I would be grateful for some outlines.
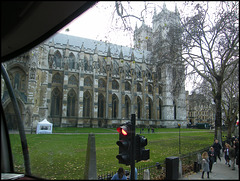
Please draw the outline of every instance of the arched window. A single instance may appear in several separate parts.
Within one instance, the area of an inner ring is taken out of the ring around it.
[[[78,82],[76,77],[73,75],[69,77],[68,84],[75,85],[77,85],[77,81]]]
[[[177,102],[173,101],[174,111],[174,118],[175,120],[177,116],[176,113],[177,115],[176,110],[176,103]]]
[[[117,81],[115,80],[113,80],[112,83],[112,89],[114,89],[118,90],[119,89],[119,85]]]
[[[56,51],[54,54],[54,60],[56,67],[61,67],[61,63],[62,57],[59,51]]]
[[[99,79],[98,86],[100,88],[105,88],[106,87],[105,82],[103,79]]]
[[[83,117],[90,117],[91,115],[91,96],[89,92],[87,90],[84,94],[83,103]]]
[[[149,119],[152,119],[152,112],[153,104],[151,98],[149,96],[148,100],[149,108]]]
[[[139,83],[137,83],[137,92],[142,92],[141,84]]]
[[[162,100],[159,99],[159,119],[162,120]]]
[[[129,120],[130,116],[130,109],[131,105],[130,98],[127,96],[125,96],[125,105],[126,111],[125,109],[126,116],[125,114],[126,118],[128,118]]]
[[[61,114],[62,106],[61,108],[62,102],[62,98],[61,93],[58,88],[56,88],[52,91],[51,98],[51,115],[54,116],[61,116]]]
[[[70,53],[69,58],[69,69],[74,69],[75,67],[75,57],[73,53]]]
[[[67,116],[76,116],[76,109],[77,97],[75,92],[73,91],[75,90],[70,90],[67,97]]]
[[[98,116],[99,118],[103,118],[105,114],[104,115],[105,112],[105,108],[104,110],[105,106],[105,100],[103,94],[99,94],[98,97]]]
[[[112,118],[117,118],[118,114],[117,116],[118,110],[118,99],[116,95],[114,94],[112,97]]]
[[[125,82],[125,89],[126,91],[130,91],[131,90],[131,86],[129,82]]]
[[[15,67],[8,71],[9,75],[13,88],[19,90],[21,92],[25,92],[26,88],[27,88],[26,85],[26,75],[25,71],[24,71],[20,68],[19,67]]]
[[[55,73],[57,74],[54,74],[52,79],[52,83],[62,83],[62,77],[59,73]]]
[[[161,96],[162,92],[162,86],[159,86],[159,93]]]
[[[86,77],[84,80],[84,86],[92,86],[92,84],[93,86],[92,81],[90,77]]]
[[[88,60],[87,57],[84,57],[84,70],[87,71],[89,70]]]
[[[148,93],[152,93],[152,86],[150,85],[148,85]]]
[[[140,119],[141,117],[142,103],[142,101],[140,97],[137,97],[137,118]]]

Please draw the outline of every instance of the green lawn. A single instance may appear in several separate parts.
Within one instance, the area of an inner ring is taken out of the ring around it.
[[[49,179],[83,179],[88,136],[88,134],[57,134],[47,135],[27,134],[28,148],[29,148],[32,173],[33,175]],[[118,146],[115,144],[118,139],[118,134],[97,134],[100,133],[117,133],[116,129],[92,128],[54,128],[55,133],[65,132],[80,133],[95,133],[97,165],[97,170],[98,174],[104,173],[108,171],[114,172],[117,171],[118,167],[122,166],[126,169],[129,169],[130,167],[118,163],[116,156],[118,153]],[[163,163],[166,157],[171,156],[179,156],[179,128],[172,129],[162,128],[160,129],[155,129],[155,133],[148,134],[146,128],[144,135],[148,140],[148,144],[145,149],[150,149],[150,160],[136,163],[136,166],[154,164],[157,162]],[[181,129],[181,153],[183,154],[201,149],[212,144],[213,143],[214,133],[206,130]],[[10,135],[16,171],[23,172],[23,160],[21,154],[19,135]],[[140,130],[138,128],[135,132],[139,134]]]

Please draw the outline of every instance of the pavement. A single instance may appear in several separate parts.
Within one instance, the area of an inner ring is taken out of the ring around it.
[[[222,156],[221,158],[221,163],[219,159],[218,159],[216,164],[213,164],[212,171],[213,172],[209,173],[209,178],[207,178],[207,173],[204,173],[204,179],[201,178],[202,174],[202,170],[201,169],[198,173],[194,172],[189,175],[183,175],[181,179],[180,177],[179,180],[239,180],[239,169],[238,165],[235,164],[235,170],[232,170],[232,168],[225,164],[225,160]]]

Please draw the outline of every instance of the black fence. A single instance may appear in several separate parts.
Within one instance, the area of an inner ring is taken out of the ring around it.
[[[200,171],[201,167],[201,155],[204,151],[208,151],[210,147],[205,147],[203,149],[186,154],[182,155],[179,157],[182,162],[182,175],[186,174],[187,172],[192,171],[196,172]],[[139,180],[143,180],[144,178],[144,170],[148,169],[150,173],[150,179],[159,180],[164,180],[166,176],[166,164],[165,162],[163,163],[156,162],[155,164],[146,165],[137,167],[137,179]],[[111,180],[111,179],[116,172],[108,172],[106,173],[105,173],[98,175],[98,180]],[[126,175],[129,179],[129,170],[125,170]]]

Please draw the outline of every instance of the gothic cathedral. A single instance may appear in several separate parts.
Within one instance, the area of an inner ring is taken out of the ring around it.
[[[131,48],[89,39],[62,34],[56,34],[41,44],[30,51],[4,64],[8,72],[17,99],[24,124],[26,129],[36,128],[37,123],[45,118],[55,126],[66,127],[115,127],[131,119],[131,114],[136,114],[136,127],[177,127],[178,123],[186,126],[186,107],[185,84],[185,68],[181,58],[181,29],[178,10],[174,12],[167,10],[165,4],[162,10],[158,15],[155,11],[152,21],[152,27],[147,26],[143,22],[139,29],[136,25],[134,33],[134,48]],[[3,80],[2,80],[1,97],[2,103],[9,125],[13,125],[10,129],[17,129],[13,108]]]

